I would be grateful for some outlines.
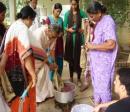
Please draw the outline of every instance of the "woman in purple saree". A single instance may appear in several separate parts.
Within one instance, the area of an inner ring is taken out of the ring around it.
[[[94,99],[95,105],[97,104],[106,102],[111,101],[112,96],[111,92],[113,82],[114,72],[114,68],[117,52],[118,47],[117,43],[116,26],[114,21],[111,16],[106,14],[106,8],[98,2],[95,1],[91,4],[90,4],[87,10],[87,12],[89,16],[90,19],[96,22],[96,25],[94,31],[94,38],[92,42],[90,43],[86,43],[86,47],[89,49],[90,55],[90,66],[92,82],[93,87],[94,91]]]

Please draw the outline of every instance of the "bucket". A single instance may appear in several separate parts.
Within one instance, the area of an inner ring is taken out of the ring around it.
[[[93,112],[93,107],[89,105],[85,104],[80,104],[73,106],[73,107],[71,111],[72,112]]]

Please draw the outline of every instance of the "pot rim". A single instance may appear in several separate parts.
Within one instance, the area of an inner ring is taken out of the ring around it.
[[[65,92],[59,91],[55,89],[54,90],[55,92],[60,93],[66,93],[75,92],[76,88],[76,85],[73,83],[69,81],[64,81],[64,83],[72,83],[70,84],[74,85],[74,89],[73,89],[70,91]]]

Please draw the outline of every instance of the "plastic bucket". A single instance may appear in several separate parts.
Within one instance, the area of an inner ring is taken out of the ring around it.
[[[79,105],[75,105],[72,109],[71,112],[93,112],[93,107],[89,105],[85,104],[77,104]]]

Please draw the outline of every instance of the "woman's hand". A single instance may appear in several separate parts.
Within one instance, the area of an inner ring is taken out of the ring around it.
[[[32,88],[35,87],[36,83],[36,75],[32,75]]]
[[[96,106],[93,111],[94,112],[100,112],[101,109],[101,107],[102,109],[101,104],[97,106]]]
[[[29,56],[24,59],[25,63],[25,67],[30,75],[33,83],[32,86],[33,88],[36,84],[36,75],[33,61],[32,60],[31,54],[30,56]]]
[[[88,42],[88,44],[87,42],[85,46],[87,46],[85,47],[91,50],[107,51],[112,50],[116,47],[116,41],[111,39],[108,39],[110,40],[106,40],[104,43],[98,44],[93,44]]]
[[[86,49],[90,50],[94,50],[95,48],[94,44],[92,44],[88,42],[88,43],[85,44],[86,48]]]
[[[60,32],[58,37],[61,37],[65,34],[63,32]]]
[[[44,64],[46,64],[44,63],[48,64],[48,57],[44,57],[43,65]]]
[[[82,33],[84,32],[84,29],[79,29],[79,32]]]
[[[103,108],[107,108],[112,104],[116,103],[118,100],[114,100],[106,103],[103,103],[98,105],[94,108],[93,112],[101,112],[99,111]]]
[[[58,68],[58,67],[56,63],[52,64],[49,65],[49,66],[51,70],[59,69]]]
[[[75,32],[75,29],[74,31],[72,26],[71,28],[68,28],[67,31],[71,33]]]

